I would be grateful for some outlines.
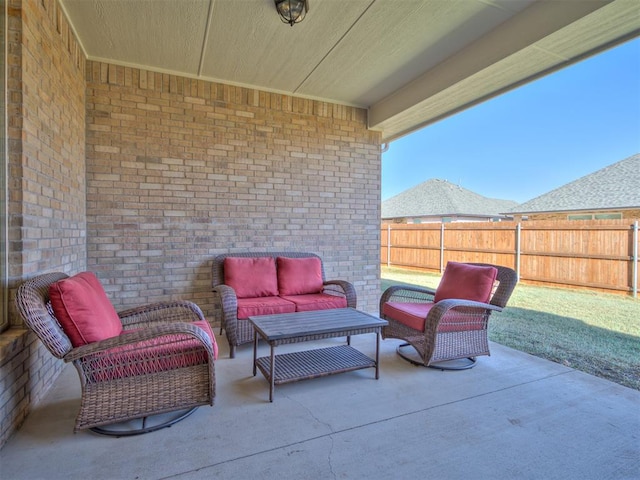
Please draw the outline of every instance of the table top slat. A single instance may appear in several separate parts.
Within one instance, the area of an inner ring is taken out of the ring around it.
[[[387,321],[361,311],[350,308],[332,309],[304,312],[268,315],[249,317],[249,321],[265,340],[274,340],[305,335],[315,335],[357,329],[382,327],[387,325]]]

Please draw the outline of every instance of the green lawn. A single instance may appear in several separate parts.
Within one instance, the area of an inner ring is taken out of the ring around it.
[[[618,383],[640,391],[640,300],[627,296],[578,290],[533,286],[520,283],[516,288],[507,307],[502,313],[492,314],[489,329],[489,338],[493,341]],[[435,287],[441,276],[397,268],[382,267],[382,290],[393,284],[402,283]]]

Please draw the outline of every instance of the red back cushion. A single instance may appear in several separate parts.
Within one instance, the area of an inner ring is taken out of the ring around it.
[[[486,303],[488,303],[497,274],[497,268],[490,266],[478,266],[448,261],[446,268],[440,283],[435,293],[434,302],[452,298],[470,300]]]
[[[53,311],[63,330],[67,335],[74,347],[117,336],[122,332],[122,323],[116,311],[109,300],[98,278],[91,272],[84,272],[57,282],[49,286],[49,293]]]
[[[318,293],[322,292],[323,288],[322,265],[320,259],[316,257],[294,258],[282,257],[277,257],[277,269],[278,287],[281,295],[296,295]]]
[[[224,260],[224,280],[225,284],[233,288],[238,298],[250,298],[272,296],[278,296],[278,288],[276,272],[276,265],[273,257],[257,257],[253,258],[237,257],[226,257]]]

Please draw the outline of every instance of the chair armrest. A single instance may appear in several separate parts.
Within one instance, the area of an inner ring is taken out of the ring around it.
[[[187,323],[200,320],[206,320],[200,308],[193,302],[182,300],[174,301],[158,302],[129,309],[118,312],[124,328],[126,330],[138,328],[144,328],[153,325],[166,323],[183,322]]]
[[[383,293],[380,300],[380,313],[386,302],[394,301],[397,302],[415,302],[419,303],[428,302],[433,302],[435,294],[435,289],[424,287],[405,285],[394,285],[387,288]]]
[[[332,292],[336,292],[345,296],[347,300],[347,307],[354,308],[355,310],[357,303],[357,296],[355,288],[350,282],[343,280],[328,280],[323,283],[325,293],[332,294]]]
[[[208,353],[210,362],[213,362],[214,356],[212,340],[206,331],[194,324],[182,322],[161,324],[122,334],[118,336],[95,342],[75,348],[62,358],[66,362],[70,362],[82,359],[88,357],[101,354],[108,354],[110,350],[126,346],[132,346],[150,340],[167,336],[168,337],[179,335],[192,338],[200,342]]]
[[[440,316],[450,310],[464,310],[465,308],[490,310],[499,312],[503,310],[501,307],[492,304],[462,299],[445,299],[437,302],[431,310],[429,314],[435,311]]]
[[[483,314],[478,310],[489,311],[497,311],[499,312],[503,310],[501,307],[486,303],[461,299],[446,299],[438,302],[431,308],[425,320],[425,334],[434,336],[442,319],[451,311],[460,313],[458,315],[468,315],[477,318]]]

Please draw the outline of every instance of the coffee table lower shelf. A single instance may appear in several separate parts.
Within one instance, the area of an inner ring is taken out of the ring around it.
[[[367,368],[376,368],[376,362],[364,354],[348,345],[330,347],[275,355],[275,365],[273,383],[277,385],[282,384]],[[267,380],[271,382],[271,357],[261,357],[256,360],[256,365],[263,374]]]

